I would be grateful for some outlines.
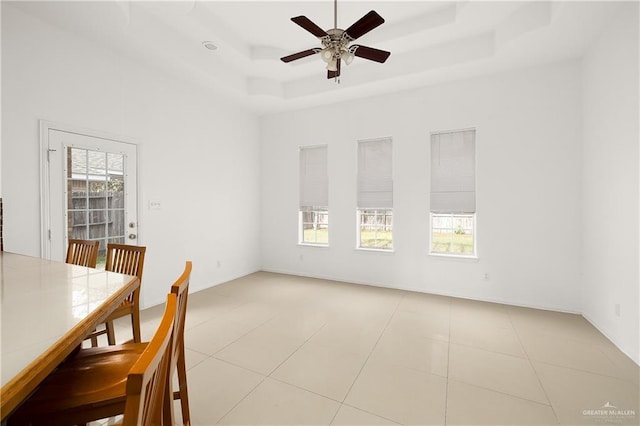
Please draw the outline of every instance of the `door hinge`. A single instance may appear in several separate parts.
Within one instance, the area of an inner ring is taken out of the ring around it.
[[[50,242],[52,238],[52,233],[50,229],[48,231],[48,238]]]
[[[49,148],[47,151],[47,161],[50,162],[50,160],[51,152],[55,152],[58,150]]]

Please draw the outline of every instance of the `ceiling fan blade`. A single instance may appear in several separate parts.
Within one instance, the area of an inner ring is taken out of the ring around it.
[[[292,54],[281,58],[282,61],[286,63],[312,55],[317,53],[321,51],[321,49],[315,48],[311,49],[310,49]]]
[[[336,63],[337,70],[335,71],[328,71],[327,76],[328,79],[335,78],[340,76],[341,65],[341,61],[339,58]]]
[[[305,16],[298,16],[291,18],[292,21],[300,26],[315,36],[319,38],[325,37],[329,35],[322,29]]]
[[[359,45],[353,45],[350,49],[354,55],[366,59],[381,63],[384,63],[390,55],[390,52],[377,49],[365,46]]]
[[[374,11],[372,10],[353,24],[345,31],[348,36],[353,40],[358,38],[385,22],[383,18]]]

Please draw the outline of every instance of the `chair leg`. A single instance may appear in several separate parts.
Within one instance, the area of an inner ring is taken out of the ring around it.
[[[172,377],[169,376],[167,381],[165,384],[165,389],[163,401],[163,411],[162,415],[163,419],[163,424],[168,426],[172,426],[176,424],[175,419],[173,408],[173,396],[174,392],[172,390]]]
[[[141,336],[140,315],[139,308],[137,305],[133,310],[132,314],[131,315],[132,326],[133,340],[136,344],[141,342]]]
[[[98,347],[98,339],[95,335],[91,337],[91,347]]]
[[[187,383],[186,367],[185,362],[184,347],[183,347],[177,361],[177,370],[179,387],[177,391],[173,393],[173,399],[180,399],[183,425],[190,426],[190,420],[189,403]]]
[[[113,321],[107,321],[105,324],[107,335],[108,344],[110,345],[114,345],[116,344],[114,327]]]

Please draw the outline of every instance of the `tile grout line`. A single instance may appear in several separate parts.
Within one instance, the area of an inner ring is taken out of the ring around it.
[[[397,421],[390,419],[379,414],[374,413],[362,408],[351,405],[347,403],[341,402],[341,401],[305,388],[295,384],[290,383],[278,378],[272,377],[268,377],[273,380],[277,381],[285,385],[294,387],[300,390],[317,396],[335,402],[340,405],[328,425],[331,425],[335,419],[342,406],[346,406],[372,415],[373,416],[381,418],[400,425]]]
[[[185,343],[185,350],[189,350],[198,354],[204,355],[204,359],[195,364],[190,366],[187,370],[187,380],[188,378],[189,371],[205,362],[206,360],[211,359],[228,364],[235,367],[244,369],[251,372],[262,376],[262,379],[242,398],[218,419],[216,421],[216,425],[225,417],[239,404],[259,386],[267,378],[260,373],[232,363],[226,360],[214,357],[216,353],[233,343],[239,339],[262,325],[260,324],[243,334],[233,341],[219,349],[212,354],[208,354],[186,346]],[[215,316],[214,316],[199,323],[191,328],[195,328],[202,325],[207,322],[216,318]]]
[[[272,378],[271,375],[294,354],[322,329],[327,324],[323,324],[314,334],[307,339],[284,360],[270,371],[270,372],[266,374],[262,372],[254,370],[248,367],[237,364],[223,358],[216,357],[215,355],[238,340],[261,326],[261,325],[258,326],[239,337],[235,340],[208,357],[216,360],[221,361],[233,366],[238,367],[262,376],[271,378],[275,380],[279,379]]]
[[[504,352],[483,347],[478,346],[473,344],[456,342],[452,342],[450,343],[461,347],[473,349],[485,352],[492,354],[505,356],[514,358],[522,360],[527,359],[526,357],[516,355],[512,353]]]
[[[447,421],[448,401],[449,397],[448,393],[449,387],[450,375],[449,371],[451,362],[450,360],[451,346],[451,335],[452,313],[452,299],[449,299],[449,324],[448,331],[447,354],[447,367],[446,376],[445,395],[444,418],[444,425],[447,425]]]
[[[522,341],[519,330],[514,323],[512,314],[510,310],[507,310],[510,323],[513,328],[517,338],[522,348],[526,358],[535,374],[537,380],[543,392],[556,419],[557,424],[560,425],[560,420],[557,412],[550,399],[546,389],[543,384],[538,372],[535,368],[526,348]]]
[[[341,403],[344,404],[344,402],[347,398],[351,391],[354,385],[358,379],[369,360],[373,352],[387,329],[389,324],[395,315],[401,302],[404,299],[405,295],[404,293],[401,298],[399,298],[393,311],[384,327],[361,367],[348,389]],[[336,413],[329,424],[331,424],[335,419]],[[377,413],[376,416],[381,417]]]
[[[552,408],[551,404],[548,404],[530,399],[520,396],[509,393],[505,391],[497,390],[496,389],[483,386],[458,379],[451,379],[452,381],[466,385],[472,387],[499,394],[513,398],[523,401],[543,406]]]
[[[250,395],[255,392],[256,389],[266,380],[267,376],[263,376],[262,380],[259,382],[244,396],[226,412],[218,419],[216,420],[216,424],[218,424],[226,417],[242,402]],[[233,365],[235,364],[230,364]],[[252,370],[247,370],[250,371]]]
[[[252,302],[243,301],[239,303],[239,304],[229,308],[224,311],[214,315],[199,322],[195,324],[190,324],[187,328],[186,323],[185,319],[185,331],[198,327],[211,320],[217,319],[219,320],[224,318],[224,316],[245,305]],[[230,298],[230,296],[222,295],[225,297]],[[209,309],[209,307],[206,308]]]
[[[271,374],[272,374],[278,369],[296,353],[306,344],[318,333],[325,327],[327,323],[325,322],[322,326],[317,329],[314,333],[305,340],[287,357],[274,368],[271,370],[267,376],[271,378]]]
[[[207,356],[207,358],[213,359],[256,374],[262,376],[262,379],[245,395],[215,422],[218,424],[227,416],[242,402],[258,388],[280,365],[279,365],[267,375],[253,370],[246,367],[235,364],[224,359],[218,358],[215,355],[237,341],[270,321],[279,315],[277,315],[265,321],[248,330],[247,332],[239,336],[234,340],[216,351],[212,354]],[[316,333],[325,326],[323,325]],[[204,360],[198,363],[199,364],[205,361]],[[300,347],[305,344],[303,343]]]
[[[234,364],[228,361],[222,360],[215,358],[221,361],[226,362],[231,365],[250,371],[263,376],[262,380],[254,387],[242,398],[221,417],[217,420],[216,425],[228,415],[242,402],[258,388],[268,378],[290,386],[293,386],[300,389],[317,395],[326,398],[325,396],[317,394],[306,389],[302,388],[272,377],[271,376],[274,372],[292,356],[313,337],[322,329],[326,326],[326,323],[319,328],[294,351],[284,360],[274,368],[266,375],[264,375],[248,368]]]
[[[210,358],[226,362],[225,360],[215,357],[216,354],[245,336],[261,326],[264,323],[251,328],[244,333],[240,335],[235,339],[220,348],[216,350],[211,354],[206,353],[189,347],[185,345],[185,350],[187,349],[189,350],[205,356],[203,360],[199,362],[187,369],[188,371]],[[213,317],[197,325],[196,327],[201,325],[215,318]],[[255,372],[257,373],[262,375],[260,372]],[[236,364],[228,363],[232,365]],[[246,369],[252,371],[252,370]]]
[[[209,357],[213,357],[218,353],[225,349],[236,342],[254,331],[265,324],[271,320],[267,320],[267,321],[257,325],[255,327],[251,328],[237,337],[237,338],[228,343],[215,351],[213,354],[209,355]]]
[[[606,344],[595,342],[591,342],[585,339],[577,338],[569,336],[571,337],[563,337],[564,341],[576,343],[582,345],[586,345],[593,348],[614,366],[616,370],[620,371],[620,366],[603,348]],[[574,371],[582,372],[618,380],[627,381],[633,384],[637,384],[635,382],[626,380],[625,377],[578,368],[571,366],[548,361],[534,360],[536,362],[567,369]],[[535,333],[539,335],[550,336],[556,338],[560,337],[552,333],[547,333],[546,331],[534,330]],[[516,328],[514,325],[514,332]]]
[[[274,380],[278,380],[269,376],[275,371],[305,344],[327,324],[325,323],[314,333],[306,340],[291,354],[283,361],[266,375],[263,374],[242,366],[237,365],[225,360],[217,358],[213,354],[209,357],[236,367],[244,369],[262,376],[262,380],[258,383],[242,398],[235,404],[222,416],[215,422],[218,424],[227,416],[242,402],[258,388],[268,378]],[[269,319],[263,323],[250,330],[238,338],[234,342],[263,325],[270,321]],[[221,348],[217,353],[224,348]],[[281,381],[279,382],[286,383]]]
[[[601,377],[622,382],[630,384],[635,386],[636,384],[634,382],[621,377],[613,376],[592,371],[554,363],[546,361],[534,360],[536,363],[543,364],[554,367],[569,370],[575,372]]]
[[[350,408],[370,414],[373,416],[378,417],[396,424],[401,425],[403,424],[397,422],[397,421],[384,416],[379,414],[374,413],[362,408],[354,406],[350,404],[346,403],[342,403],[342,406],[346,406]]]
[[[290,386],[305,392],[310,393],[319,397],[335,402],[339,404],[343,404],[338,400],[333,398],[326,395],[321,394],[315,391],[308,389],[296,384],[290,383],[282,379],[274,377],[269,377],[270,379],[276,381],[285,385]]]

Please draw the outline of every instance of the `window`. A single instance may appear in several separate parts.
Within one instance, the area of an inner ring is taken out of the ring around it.
[[[432,238],[431,251],[435,253],[441,253],[471,255],[475,254],[474,243],[474,215],[470,214],[465,215],[461,214],[437,214],[431,213]]]
[[[313,244],[328,245],[328,209],[318,209],[311,207],[306,207],[300,209],[300,243],[307,244]]]
[[[362,141],[358,143],[358,191],[357,195],[358,237],[357,247],[363,249],[393,250],[393,244],[392,232],[393,224],[392,140],[388,138]]]
[[[364,209],[358,211],[359,223],[359,248],[387,249],[389,250],[393,248],[392,243],[392,209],[378,209],[376,210]]]
[[[475,191],[475,129],[431,134],[431,179],[430,202],[431,237],[430,253],[469,256],[475,256],[476,250],[475,212],[476,208]]]
[[[328,150],[326,145],[321,146],[301,147],[299,153],[300,188],[299,223],[299,244],[328,245],[329,239],[328,232],[329,230],[327,161]]]

